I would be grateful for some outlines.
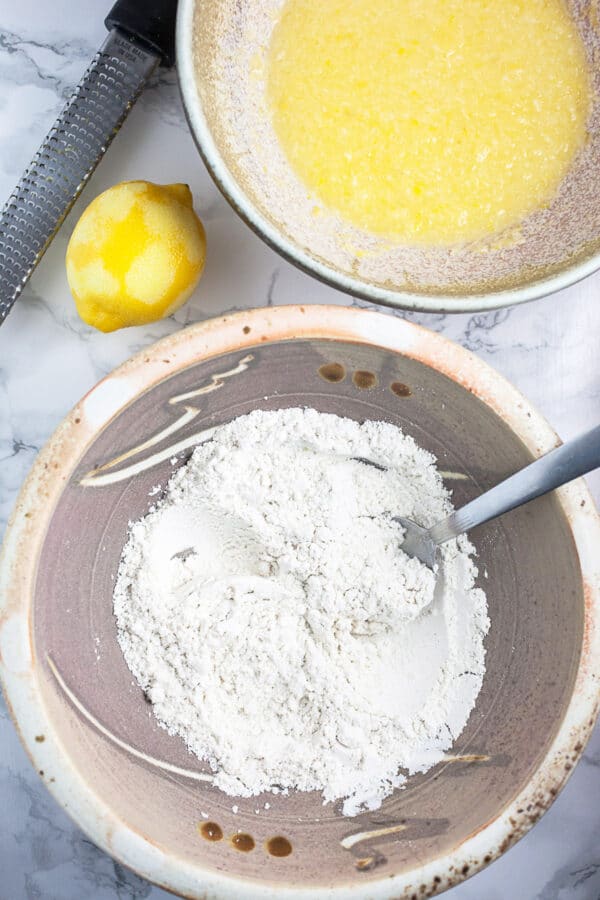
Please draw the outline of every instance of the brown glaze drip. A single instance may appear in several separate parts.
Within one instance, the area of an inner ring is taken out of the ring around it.
[[[323,364],[318,370],[318,374],[325,380],[331,383],[338,383],[344,380],[346,373],[344,366],[339,363],[333,363]]]
[[[236,833],[230,839],[232,846],[238,851],[246,853],[252,851],[255,847],[255,842],[252,836],[246,833]]]
[[[387,863],[387,858],[382,854],[376,851],[373,855],[357,859],[355,863],[355,868],[360,872],[368,872],[379,866],[383,865]]]
[[[221,827],[217,823],[211,822],[203,822],[199,829],[201,836],[206,840],[214,842],[222,840],[223,834]]]
[[[353,374],[352,379],[356,387],[362,390],[366,390],[371,389],[377,385],[377,376],[375,373],[365,370],[356,370]]]
[[[360,871],[366,871],[372,868],[374,863],[374,857],[366,857],[356,860],[355,867]]]
[[[249,334],[251,330],[251,328],[247,325],[243,327],[243,333],[245,334]]]
[[[292,853],[292,846],[290,842],[287,838],[281,836],[277,836],[270,839],[266,842],[266,849],[269,854],[276,857],[286,857]]]
[[[394,381],[390,386],[391,391],[395,394],[400,397],[407,397],[411,396],[412,392],[409,386],[401,382]]]

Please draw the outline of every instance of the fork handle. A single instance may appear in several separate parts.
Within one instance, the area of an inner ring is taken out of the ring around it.
[[[554,449],[456,511],[429,530],[429,535],[436,544],[441,544],[527,502],[595,469],[600,466],[600,425]]]

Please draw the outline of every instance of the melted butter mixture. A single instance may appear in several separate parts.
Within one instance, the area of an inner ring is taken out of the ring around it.
[[[551,201],[584,139],[590,92],[583,46],[574,23],[560,0],[394,0],[287,0],[273,33],[269,59],[268,92],[275,130],[291,165],[318,199],[357,227],[414,244],[440,245],[482,238],[513,224]]]

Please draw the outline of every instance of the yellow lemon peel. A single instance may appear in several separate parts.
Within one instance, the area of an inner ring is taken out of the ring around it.
[[[171,314],[187,300],[198,283],[204,267],[206,244],[204,228],[193,209],[193,200],[189,187],[184,184],[158,185],[142,181],[118,183],[94,199],[81,216],[70,239],[66,256],[67,277],[80,316],[87,324],[106,332],[129,326],[150,323]]]

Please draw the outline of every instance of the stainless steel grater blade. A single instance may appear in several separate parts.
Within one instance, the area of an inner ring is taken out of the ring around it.
[[[114,27],[109,34],[5,205],[0,218],[0,324],[5,319],[57,230],[120,127],[147,80],[162,59],[158,52],[145,48]]]

